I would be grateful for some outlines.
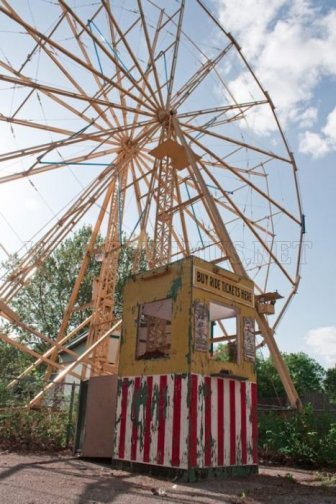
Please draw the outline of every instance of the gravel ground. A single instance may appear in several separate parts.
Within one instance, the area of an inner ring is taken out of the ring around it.
[[[260,467],[260,475],[243,478],[235,478],[228,480],[202,481],[195,484],[182,483],[130,473],[113,469],[107,465],[85,461],[71,456],[57,455],[21,454],[2,452],[0,456],[0,504],[99,504],[104,503],[127,504],[163,503],[202,504],[214,503],[229,504],[255,504],[259,503],[286,504],[336,504],[336,475],[278,467]],[[155,495],[162,492],[166,495]]]

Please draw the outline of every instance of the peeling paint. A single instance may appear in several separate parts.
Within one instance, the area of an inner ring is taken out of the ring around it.
[[[256,421],[255,401],[256,395],[252,388],[256,385],[245,381],[246,395],[246,402],[241,402],[241,382],[228,378],[218,378],[200,375],[172,374],[147,377],[128,377],[127,382],[127,403],[122,411],[121,403],[125,394],[122,389],[125,381],[119,379],[115,453],[117,459],[148,463],[184,469],[200,469],[226,467],[249,466],[257,463],[255,456],[256,450],[256,440],[253,436],[253,425]],[[225,402],[224,397],[232,389],[236,395]],[[209,411],[218,413],[218,407],[223,409],[223,416],[210,414]],[[223,461],[219,459],[220,448],[219,443],[223,443],[222,450],[224,456]],[[196,400],[190,405],[192,381],[194,389],[192,397]],[[218,437],[221,429],[230,435]],[[193,432],[190,425],[191,414],[194,419]],[[234,417],[235,425],[233,430],[230,422]],[[125,450],[117,450],[120,445],[125,445]],[[177,384],[180,392],[175,393]],[[246,404],[246,408],[242,410],[242,404]],[[247,442],[242,443],[243,435]],[[246,417],[246,423],[240,420]],[[221,389],[223,396],[218,393]],[[122,453],[122,458],[117,454]]]
[[[194,350],[194,299],[205,305],[212,301],[223,302],[222,298],[215,293],[194,286],[192,273],[195,265],[201,265],[204,270],[212,271],[213,266],[197,258],[188,258],[178,263],[172,264],[164,275],[158,276],[148,273],[135,277],[124,292],[124,324],[125,337],[121,348],[119,369],[120,379],[118,390],[116,450],[118,459],[197,471],[205,469],[214,470],[220,467],[250,466],[257,463],[256,454],[256,409],[255,366],[243,360],[242,345],[239,349],[240,362],[220,362],[210,358],[206,344],[203,352]],[[137,340],[138,308],[141,304],[168,298],[173,299],[170,352],[164,358],[146,359],[135,359]],[[240,316],[253,317],[252,307],[242,305],[238,308]],[[127,379],[127,393],[122,386]],[[232,282],[236,275],[228,272]],[[243,338],[239,338],[239,345],[243,344]]]
[[[178,295],[182,287],[182,277],[180,276],[176,276],[173,281],[170,289],[168,293],[168,297],[170,297],[174,300],[172,301],[176,301]]]

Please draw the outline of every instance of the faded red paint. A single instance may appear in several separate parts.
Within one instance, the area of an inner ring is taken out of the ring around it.
[[[224,465],[224,427],[225,429],[224,422],[224,379],[218,379],[217,386],[217,462],[218,466]]]
[[[157,455],[157,460],[156,458],[158,464],[162,465],[164,461],[165,443],[165,425],[166,411],[167,403],[166,405],[167,397],[167,376],[165,375],[160,376],[159,399],[159,406],[158,404],[159,409],[158,414],[158,432]]]
[[[174,378],[174,385],[173,408],[173,416],[172,439],[172,457],[171,462],[172,466],[180,466],[180,442],[181,420],[181,396],[182,392],[181,387],[182,383],[181,376],[177,375]]]
[[[190,399],[189,408],[189,436],[188,440],[189,456],[189,467],[197,467],[197,423],[198,413],[197,409],[198,401],[198,375],[191,375],[190,380],[190,393],[189,395]]]
[[[204,397],[205,419],[205,431],[204,433],[205,437],[204,454],[204,458],[205,466],[210,466],[212,461],[211,451],[212,449],[212,443],[211,420],[211,377],[207,376],[204,379]]]
[[[115,459],[119,459],[186,469],[196,467],[219,467],[257,463],[257,429],[256,408],[257,402],[256,385],[246,381],[238,381],[231,378],[213,377],[194,374],[190,375],[167,375],[140,377],[130,377],[121,379],[121,391],[118,397],[118,410],[121,419],[117,423]]]
[[[241,441],[242,461],[241,459],[242,464],[247,464],[247,426],[246,403],[246,382],[240,382],[240,401],[241,423]]]
[[[122,382],[121,405],[120,431],[120,438],[118,454],[119,458],[123,460],[125,453],[125,442],[126,422],[127,406],[128,384],[128,378],[124,378]]]
[[[137,402],[141,384],[141,378],[136,376],[134,383],[134,390],[132,404],[132,409],[131,413],[132,425],[131,448],[131,460],[135,461],[137,458],[137,444],[138,432],[139,412],[137,408],[136,403]]]
[[[230,381],[230,419],[230,465],[236,465],[236,403],[235,398],[236,400],[235,393],[235,381],[231,380]]]
[[[151,431],[150,433],[151,425],[151,407],[152,401],[153,381],[153,377],[148,375],[147,379],[147,391],[146,408],[145,412],[144,435],[144,445],[143,462],[150,462],[150,449]]]

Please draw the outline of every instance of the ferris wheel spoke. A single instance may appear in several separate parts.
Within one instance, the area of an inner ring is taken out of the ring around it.
[[[250,223],[261,231],[273,238],[274,238],[274,231],[275,230],[271,231],[258,223],[263,220],[268,219],[268,220],[272,218],[272,216],[268,215],[257,220],[248,219]],[[230,206],[217,197],[213,196],[213,197],[217,204],[218,204],[230,212],[237,216],[236,218],[231,221],[227,221],[226,224],[227,225],[241,220],[241,217],[232,206]],[[222,193],[222,197],[224,198],[226,194],[226,190],[225,192],[222,187],[218,182],[217,179],[213,176],[209,170],[205,170],[208,176],[212,181],[215,185],[216,190]],[[191,188],[196,189],[194,183],[190,180],[185,180],[185,184],[189,185]],[[202,162],[202,166],[207,164]],[[245,216],[246,220],[248,218]]]
[[[38,41],[31,51],[30,52],[24,62],[23,62],[18,70],[18,73],[21,73],[25,66],[29,63],[36,52],[38,50],[42,47],[42,44]],[[47,38],[50,38],[55,32],[61,24],[64,18],[64,15],[61,15],[47,36]],[[10,5],[6,0],[1,0],[2,4],[6,6],[6,8],[10,11],[13,16],[13,17],[17,17],[17,13],[16,12]]]
[[[156,69],[155,63],[154,62],[154,67],[151,60],[156,48],[158,40],[159,32],[162,21],[162,13],[161,13],[158,20],[156,27],[155,35],[154,35],[152,44],[149,48],[150,55],[147,64],[147,69],[145,73],[146,77],[149,75],[150,71]],[[140,105],[138,105],[137,108],[137,113],[134,114],[133,120],[133,124],[134,128],[135,128],[138,121],[139,114],[141,109]],[[131,139],[133,137],[134,131],[132,130],[130,134]],[[159,96],[161,97],[160,89],[158,86]],[[144,88],[145,84],[145,83],[141,84]]]
[[[53,54],[46,46],[44,43],[41,47],[53,62],[56,65],[77,91],[80,96],[83,96],[96,112],[98,115],[98,117],[103,119],[109,127],[113,126],[106,116],[105,111],[101,109],[99,105],[94,102],[91,98],[85,91],[83,87],[79,85],[77,81],[67,70]],[[91,62],[87,62],[89,66]],[[104,101],[109,102],[109,99]]]
[[[138,23],[140,23],[141,19],[139,16],[129,27],[129,28],[125,30],[124,35],[126,36],[135,28]],[[105,83],[102,87],[102,92],[108,92],[114,86],[110,83]],[[121,40],[120,38],[114,42],[112,40],[114,47],[114,49],[117,51],[118,44],[122,41]],[[129,72],[131,72],[135,69],[135,65],[134,64],[129,68]],[[111,81],[115,80],[117,76],[117,72],[112,76]],[[134,89],[134,85],[132,84],[130,88],[127,90],[131,91]],[[79,31],[79,36],[83,33],[83,29],[80,33]],[[100,9],[103,9],[103,6],[101,6]],[[93,19],[92,17],[91,20]]]
[[[112,52],[106,49],[99,38],[91,31],[66,3],[64,0],[59,0],[59,2],[80,26],[83,30],[94,42],[96,46],[100,48],[102,52],[106,55],[130,82],[132,84],[140,91],[139,85],[131,75],[129,72]],[[140,100],[130,93],[125,87],[121,87],[114,81],[114,86],[132,99],[143,104],[146,108],[155,110],[157,104],[154,98],[142,93],[144,99]],[[123,41],[125,45],[129,46],[130,55],[138,69],[142,72],[141,68],[127,42],[125,43],[125,38],[118,25],[115,25],[119,35]],[[95,71],[99,74],[106,80],[106,78],[103,73]],[[112,15],[112,20],[114,19]]]
[[[179,207],[179,213],[182,231],[183,233],[184,247],[185,245],[186,255],[188,256],[190,255],[190,251],[189,242],[186,223],[185,216],[183,212],[182,205],[182,201],[179,183],[177,174],[175,170],[173,172],[175,188],[177,203]]]
[[[197,88],[217,65],[223,58],[233,46],[231,43],[223,49],[213,60],[209,59],[204,63],[200,67],[188,80],[174,95],[172,99],[172,107],[177,110],[189,97]]]
[[[225,106],[208,108],[204,109],[196,110],[190,112],[180,113],[182,114],[177,113],[176,116],[179,120],[187,118],[198,118],[199,116],[211,114],[224,113],[229,112],[233,110],[239,109],[244,111],[245,109],[249,110],[253,107],[261,105],[268,104],[268,100],[258,100],[260,101],[247,102],[236,104],[238,103],[233,103]]]
[[[37,90],[44,92],[48,94],[64,96],[73,99],[81,101],[87,102],[88,98],[82,95],[63,89],[45,85],[32,81],[27,78],[17,78],[1,74],[0,73],[0,80],[11,83],[21,86],[30,87]],[[108,102],[104,100],[92,98],[89,98],[90,102],[110,107],[112,106],[118,109],[122,109],[123,108],[120,104]],[[149,112],[142,110],[141,115],[153,116],[153,114]],[[127,106],[127,110],[134,112],[137,110]],[[64,105],[68,108],[66,104]]]
[[[119,89],[119,98],[120,102],[123,106],[124,107],[122,111],[123,121],[125,125],[127,121],[126,100],[124,95]],[[117,48],[116,41],[116,36],[114,27],[109,17],[109,24],[111,37],[112,47],[115,52],[117,51],[116,46]],[[119,86],[121,87],[122,81],[122,75],[120,69],[116,68],[116,78]],[[136,107],[139,108],[139,105]]]
[[[59,134],[61,135],[65,135],[70,138],[66,145],[79,141],[79,139],[74,140],[73,137],[78,135],[78,136],[82,141],[87,140],[100,141],[101,137],[108,134],[104,132],[99,132],[99,135],[92,134],[86,133],[77,133],[79,132],[64,129],[53,126],[47,123],[46,124],[42,124],[32,120],[17,119],[12,116],[7,116],[0,114],[0,122],[4,122],[13,124],[18,126],[22,126],[28,128],[37,129]],[[55,145],[63,143],[65,141],[54,141]],[[108,143],[116,143],[108,139],[105,141]],[[0,160],[6,159],[0,154]],[[17,152],[22,152],[25,151],[21,149]],[[121,129],[116,128],[116,131],[120,131]],[[24,150],[28,151],[31,149],[29,148]],[[107,130],[110,132],[112,130]]]
[[[74,23],[71,17],[64,7],[62,7],[64,12],[66,13],[66,19],[83,55],[85,60],[89,66],[93,69],[94,67],[91,60],[87,49],[84,44],[81,40],[80,36],[84,31],[78,32]],[[109,101],[108,92],[112,87],[110,84],[102,83],[101,79],[93,72],[93,76],[99,89],[94,96],[99,98],[99,97],[103,96],[105,100]],[[105,112],[108,110],[110,113],[117,126],[120,126],[120,122],[118,117],[115,112],[113,107],[109,107]],[[125,100],[120,100],[120,102],[123,107],[122,112],[123,116],[127,115],[126,114],[126,105]],[[123,96],[119,88],[119,97]],[[118,85],[120,88],[120,81],[118,78]],[[99,10],[103,9],[102,5]],[[90,107],[89,107],[82,112],[84,112]]]
[[[51,93],[46,90],[41,88],[36,82],[31,80],[30,78],[17,73],[14,69],[2,61],[0,59],[0,65],[10,72],[16,75],[18,79],[22,78],[22,82],[16,81],[15,84],[18,84],[21,88],[30,87],[31,90],[28,94],[22,101],[17,108],[12,116],[16,116],[28,100],[32,97],[35,92],[38,93],[39,91],[50,99],[58,104],[66,111],[70,112],[81,119],[85,121],[89,124],[93,123],[92,117],[86,116],[84,112],[79,111],[77,108],[73,107],[70,103],[63,100]],[[94,126],[102,131],[105,129],[96,122]],[[37,94],[38,100],[40,96]],[[30,82],[33,85],[29,85]],[[0,78],[1,81],[1,75]]]
[[[234,247],[231,239],[224,223],[221,218],[217,207],[210,194],[209,190],[197,165],[196,159],[187,142],[177,119],[173,115],[172,119],[173,125],[178,138],[180,139],[181,143],[185,150],[192,170],[188,167],[191,176],[199,188],[199,192],[203,194],[203,201],[207,209],[209,217],[223,246],[225,254],[231,258],[230,262],[234,272],[245,276],[245,271],[237,252]]]
[[[141,160],[141,156],[138,155],[134,160],[135,165],[141,175],[141,176],[137,178],[135,182],[138,183],[139,180],[143,180],[148,189],[147,194],[141,194],[140,201],[145,198],[143,209],[139,223],[140,229],[140,239],[145,235],[148,223],[152,199],[154,194],[154,190],[156,178],[158,167],[158,163],[154,163],[154,167],[150,170],[149,166]],[[150,177],[149,181],[146,177]]]
[[[105,81],[113,85],[113,87],[118,88],[117,82],[113,82],[102,73],[94,68],[90,68],[86,63],[52,39],[44,35],[26,22],[15,13],[12,11],[8,11],[0,6],[0,11],[10,18],[14,18],[16,22],[22,26],[28,33],[36,35],[41,42],[39,43],[43,43],[45,42],[63,54],[71,60],[90,72],[95,74]],[[121,89],[129,98],[138,103],[142,103],[144,107],[152,111],[155,111],[149,100],[146,101],[140,100],[125,88]],[[79,19],[81,25],[87,33],[88,30]],[[117,108],[122,108],[116,104],[111,104],[109,105],[114,106]],[[104,103],[104,101],[100,101],[94,100],[95,103]],[[108,53],[110,58],[111,60],[111,54]],[[77,15],[74,19],[78,19]],[[88,36],[91,36],[90,32]],[[98,42],[101,46],[100,41]],[[62,2],[63,6],[64,2]]]
[[[230,144],[237,145],[244,148],[272,158],[286,163],[291,165],[291,159],[280,156],[275,153],[271,151],[266,151],[256,146],[242,142],[234,138],[225,136],[215,132],[210,131],[201,127],[195,126],[189,124],[181,123],[181,126],[186,126],[187,128],[199,133],[204,133],[204,135],[210,136],[224,141]],[[191,139],[194,138],[189,135]]]
[[[177,60],[180,42],[182,28],[182,24],[185,6],[185,0],[181,0],[179,11],[178,18],[176,33],[175,38],[176,38],[174,46],[171,67],[169,77],[167,94],[166,105],[166,109],[170,108],[171,104],[171,100],[174,86],[176,69]]]
[[[44,130],[52,133],[56,133],[69,136],[70,136],[76,133],[73,131],[67,130],[46,124],[42,124],[31,120],[17,119],[12,116],[6,116],[0,113],[0,121],[10,123],[15,125],[22,126],[29,128]],[[0,154],[0,159],[2,157]]]
[[[128,187],[133,186],[136,204],[137,205],[138,215],[138,216],[140,220],[143,212],[141,200],[141,193],[138,180],[135,171],[135,159],[132,159],[130,163],[130,168],[132,176],[132,182],[128,185],[125,186],[125,192]]]
[[[259,234],[249,219],[248,219],[234,202],[227,192],[223,191],[222,189],[214,177],[211,177],[212,181],[216,183],[217,188],[227,200],[232,208],[234,209],[236,214],[239,215],[242,220],[246,225],[255,237],[275,263],[290,282],[293,286],[295,284],[295,280],[293,280],[281,263],[277,258],[270,247],[266,243],[263,239]],[[204,171],[210,176],[209,172],[205,165],[200,161],[200,165],[202,166]]]
[[[19,261],[14,270],[12,270],[3,284],[0,289],[0,296],[5,302],[9,302],[25,284],[26,280],[31,276],[34,271],[42,265],[44,261],[62,241],[73,229],[92,206],[97,202],[108,186],[113,175],[113,168],[109,167],[84,189],[67,210],[61,216],[57,218],[57,222],[51,227]],[[32,236],[32,240],[36,237]]]
[[[144,72],[139,63],[137,58],[128,42],[126,37],[120,28],[106,0],[101,0],[106,10],[109,19],[112,25],[115,29],[128,53],[131,58],[145,85],[150,94],[151,98],[148,97],[137,83],[133,79],[133,85],[136,85],[137,89],[143,95],[146,100],[147,98],[155,108],[161,106],[152,87]],[[121,66],[120,70],[123,69],[123,73],[125,73],[125,69]],[[129,73],[126,68],[126,73]]]
[[[66,19],[73,34],[75,40],[76,40],[80,50],[88,66],[94,69],[94,67],[85,46],[81,40],[80,36],[71,18],[68,13],[64,10],[63,14],[64,14]],[[99,117],[102,117],[105,122],[111,127],[113,127],[112,123],[109,120],[105,112],[107,111],[113,111],[113,117],[115,121],[115,125],[120,126],[118,119],[112,107],[107,108],[103,111],[99,111],[96,106],[96,112],[98,112]],[[110,101],[107,95],[104,91],[104,85],[96,74],[92,72],[93,76],[98,87],[102,92],[100,96],[104,96],[105,101]]]
[[[246,120],[246,114],[252,107],[241,108],[240,106],[237,107],[241,110],[237,113],[228,117],[223,117],[225,114],[225,112],[221,112],[204,123],[202,125],[198,126],[199,130],[197,137],[199,139],[205,136],[207,131],[212,128],[229,124],[243,120]],[[189,125],[191,121],[191,117],[187,122],[183,123],[187,132],[188,130],[187,125]],[[189,132],[194,130],[191,124]],[[242,145],[238,145],[240,149],[246,147]]]
[[[8,176],[0,177],[0,184],[29,177],[43,173],[64,168],[70,166],[86,165],[103,166],[107,166],[111,163],[96,163],[88,161],[94,159],[109,155],[118,153],[120,149],[117,146],[116,148],[107,150],[89,155],[85,155],[49,164],[46,160],[46,164],[42,166],[35,166],[35,162],[32,168],[30,168],[22,172],[19,172]]]
[[[266,193],[248,179],[243,176],[239,171],[235,171],[235,169],[229,165],[225,163],[222,159],[195,138],[185,132],[185,136],[193,143],[200,148],[219,163],[222,163],[230,172],[235,174],[237,178],[241,179],[245,184],[249,186],[262,196],[269,202],[280,210],[286,215],[294,222],[300,226],[302,225],[301,221],[291,213],[285,208],[273,199],[270,195]]]
[[[147,50],[149,57],[150,64],[153,71],[154,78],[156,85],[157,91],[159,98],[159,103],[162,109],[164,108],[164,103],[159,79],[156,64],[154,57],[155,47],[159,32],[160,26],[162,22],[163,15],[163,11],[161,11],[159,16],[158,25],[154,37],[154,42],[152,45],[151,43],[148,31],[147,23],[146,22],[141,0],[137,0],[139,10],[145,38]]]
[[[229,221],[225,221],[227,225],[238,222],[241,220],[241,214],[237,213],[234,208],[225,203],[221,199],[214,197],[214,199],[216,203],[236,216],[235,218]],[[245,215],[246,221],[247,219],[250,223],[250,224],[269,236],[273,239],[274,238],[274,234],[269,230],[259,224],[255,221],[248,219]]]
[[[0,162],[23,158],[35,154],[43,153],[58,148],[62,146],[66,147],[75,144],[89,140],[99,142],[98,148],[104,143],[111,145],[118,145],[120,144],[113,139],[116,132],[125,133],[134,127],[130,124],[129,126],[119,127],[110,129],[103,132],[98,131],[91,134],[87,134],[78,132],[71,132],[70,138],[65,139],[38,145],[31,147],[17,150],[0,155]],[[137,129],[146,126],[154,125],[154,121],[137,122]],[[10,122],[10,117],[5,121]],[[105,150],[104,152],[99,155],[105,155]]]
[[[264,179],[268,176],[264,173],[256,171],[258,168],[262,168],[263,165],[267,163],[267,160],[246,169],[235,167],[230,166],[235,172],[239,172],[244,174],[245,175],[260,177]],[[207,161],[209,160],[204,160],[204,165],[212,167],[226,170],[226,166],[222,163]],[[232,155],[231,153],[229,156],[227,156],[223,157],[223,161]],[[241,150],[241,148],[235,150],[234,153],[235,154]],[[271,161],[271,159],[268,160]]]

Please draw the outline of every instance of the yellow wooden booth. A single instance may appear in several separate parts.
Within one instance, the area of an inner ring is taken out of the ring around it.
[[[121,337],[114,459],[184,470],[190,475],[200,471],[250,472],[257,469],[256,391],[255,378],[254,291],[253,282],[195,257],[190,257],[160,268],[139,274],[129,279],[124,291],[123,329]]]

